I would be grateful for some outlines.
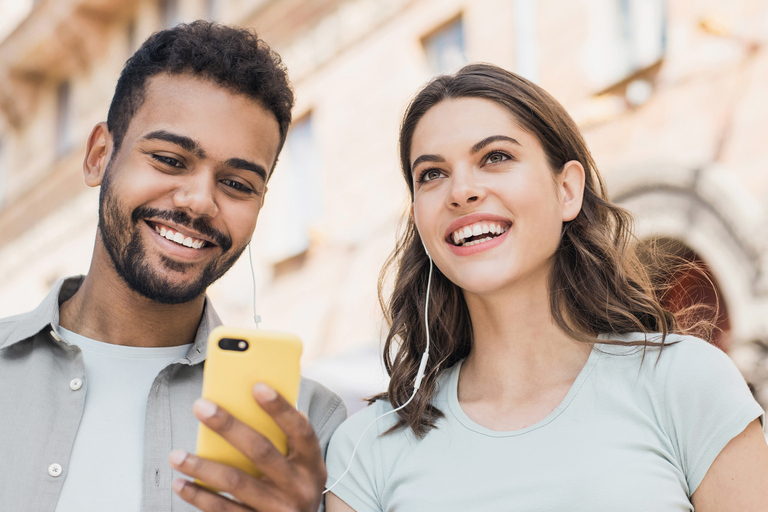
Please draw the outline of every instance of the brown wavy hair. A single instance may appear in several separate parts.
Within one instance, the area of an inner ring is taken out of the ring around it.
[[[400,131],[399,148],[402,172],[413,200],[414,187],[410,163],[411,144],[415,128],[427,111],[442,101],[460,98],[479,98],[493,101],[511,112],[520,126],[537,138],[544,150],[553,173],[561,173],[566,162],[579,161],[587,173],[582,207],[576,218],[563,224],[560,243],[554,255],[549,281],[550,311],[557,326],[571,338],[593,344],[599,333],[661,333],[661,337],[623,344],[664,347],[668,333],[680,330],[675,316],[663,308],[645,265],[641,263],[633,248],[632,217],[627,211],[608,201],[605,187],[588,148],[576,124],[559,102],[540,87],[513,73],[489,64],[471,64],[452,75],[439,76],[427,84],[412,100],[405,113]],[[388,391],[369,400],[386,399],[396,408],[410,397],[425,344],[424,312],[429,262],[413,220],[410,216],[406,221],[395,249],[382,270],[379,280],[379,299],[390,328],[384,345],[384,363],[390,378]],[[441,373],[469,355],[473,342],[472,322],[461,290],[435,267],[431,287],[429,309],[431,347],[425,376],[414,400],[398,412],[400,419],[390,432],[406,426],[422,438],[443,414],[430,403]],[[394,286],[388,301],[384,297],[384,289],[390,274],[394,274]]]

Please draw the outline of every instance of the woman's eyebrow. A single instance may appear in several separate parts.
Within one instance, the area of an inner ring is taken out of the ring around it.
[[[477,153],[490,143],[497,141],[507,141],[515,144],[519,146],[523,146],[515,139],[504,135],[495,135],[484,138],[480,141],[474,145],[471,149],[471,153]]]
[[[426,154],[420,156],[415,160],[411,166],[412,169],[416,167],[419,164],[423,162],[445,162],[445,160],[442,156],[431,154]]]

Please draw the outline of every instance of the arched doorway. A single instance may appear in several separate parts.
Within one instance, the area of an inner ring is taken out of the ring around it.
[[[705,261],[689,247],[679,240],[668,238],[655,238],[642,241],[639,252],[642,260],[649,266],[651,277],[660,293],[661,304],[668,310],[674,313],[686,312],[682,319],[683,323],[691,325],[704,320],[713,324],[711,339],[717,346],[726,351],[729,350],[731,325],[728,309],[719,285]],[[707,335],[708,331],[696,329],[696,334],[703,337]]]

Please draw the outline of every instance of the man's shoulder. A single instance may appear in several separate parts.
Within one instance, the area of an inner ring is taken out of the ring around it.
[[[0,319],[0,348],[4,348],[22,340],[32,337],[51,324],[58,324],[58,310],[60,301],[65,300],[72,296],[79,287],[84,277],[80,275],[62,279],[55,284],[42,302],[34,310]]]
[[[297,405],[298,410],[306,414],[320,439],[325,438],[329,439],[331,434],[346,417],[346,408],[342,400],[338,395],[314,380],[302,377]]]
[[[3,318],[0,318],[0,349],[4,348],[22,340],[30,338],[38,333],[49,324],[39,313],[37,309],[27,312]]]

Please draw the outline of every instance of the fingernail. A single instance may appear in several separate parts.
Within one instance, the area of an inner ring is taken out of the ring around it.
[[[263,383],[257,383],[254,387],[253,391],[256,396],[263,401],[270,401],[274,400],[277,396],[275,390]]]
[[[194,402],[193,407],[193,411],[198,418],[206,419],[211,417],[217,412],[217,407],[214,403],[202,398],[200,398]]]
[[[188,453],[180,449],[176,449],[171,452],[169,456],[169,460],[172,465],[179,466],[184,463],[188,455]]]
[[[174,480],[172,484],[172,487],[175,492],[180,493],[183,489],[187,483],[188,482],[184,479],[179,478],[179,479]]]

